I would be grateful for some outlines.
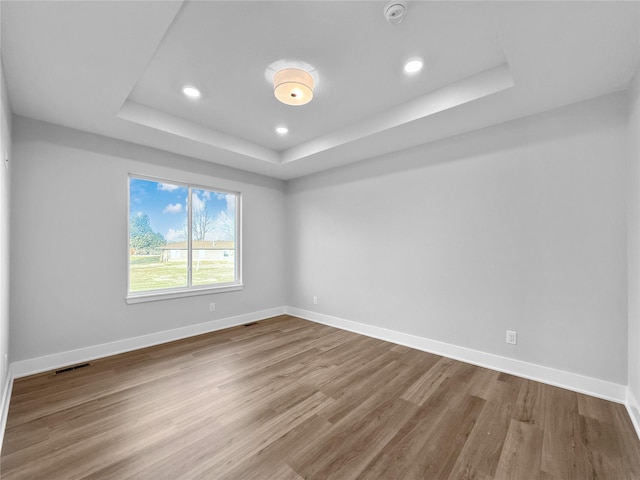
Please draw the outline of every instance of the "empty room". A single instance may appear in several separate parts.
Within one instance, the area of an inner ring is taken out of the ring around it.
[[[640,1],[57,1],[0,0],[0,107],[0,477],[4,480],[329,480],[570,480],[640,480]]]

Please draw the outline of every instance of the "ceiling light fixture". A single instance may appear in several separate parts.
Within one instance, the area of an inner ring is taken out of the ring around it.
[[[182,88],[182,90],[183,94],[190,98],[199,98],[201,95],[201,93],[196,87],[188,85]]]
[[[274,95],[282,103],[293,106],[299,106],[310,102],[313,97],[313,92],[314,82],[312,76],[307,72],[301,69],[295,68],[285,68],[275,73],[274,78]]]
[[[419,72],[422,69],[423,65],[423,60],[419,58],[413,58],[411,59],[405,63],[404,67],[404,71],[407,73],[411,74]]]
[[[285,126],[280,126],[276,128],[276,132],[281,135],[284,135],[288,133],[288,128]]]

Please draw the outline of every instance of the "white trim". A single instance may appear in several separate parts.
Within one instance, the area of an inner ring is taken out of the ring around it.
[[[4,387],[2,391],[2,396],[0,406],[0,452],[2,448],[8,415],[13,384],[13,369],[11,365],[10,365],[7,372],[6,381]]]
[[[308,320],[420,350],[521,377],[619,403],[627,405],[627,386],[552,368],[492,354],[380,327],[365,324],[288,306],[284,308],[287,314]]]
[[[269,309],[240,315],[184,327],[116,341],[73,350],[15,362],[11,364],[13,371],[13,378],[19,378],[75,364],[173,341],[193,336],[261,320],[280,315],[285,314],[285,307],[276,307]]]
[[[179,291],[173,290],[164,292],[160,292],[154,289],[153,293],[141,293],[139,294],[131,293],[125,298],[126,304],[134,304],[147,302],[173,299],[200,295],[204,295],[239,291],[243,289],[243,285],[241,284],[225,285],[226,286],[197,288],[189,287]]]
[[[633,393],[630,387],[627,387],[626,391],[627,395],[626,402],[626,406],[627,410],[639,439],[640,439],[640,403]]]

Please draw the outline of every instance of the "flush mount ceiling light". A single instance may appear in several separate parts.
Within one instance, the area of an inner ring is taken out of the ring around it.
[[[201,92],[195,87],[190,85],[185,85],[182,89],[183,94],[188,97],[191,98],[198,98],[201,96]]]
[[[417,73],[418,72],[422,69],[423,65],[423,60],[420,58],[415,57],[409,60],[405,63],[404,67],[404,71],[409,74]]]
[[[285,68],[276,72],[274,76],[274,95],[282,103],[293,106],[299,106],[310,102],[313,97],[314,82],[312,76],[304,70],[297,68]]]
[[[288,133],[288,128],[285,126],[280,126],[276,127],[276,132],[281,135],[284,135]]]

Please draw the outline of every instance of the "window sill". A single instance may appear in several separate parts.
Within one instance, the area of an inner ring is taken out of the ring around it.
[[[157,292],[151,293],[129,294],[125,299],[127,304],[133,304],[165,300],[189,297],[194,296],[212,294],[223,293],[242,290],[244,285],[240,284],[235,284],[233,285],[229,285],[217,287],[210,287],[198,289],[192,289],[180,291]]]

